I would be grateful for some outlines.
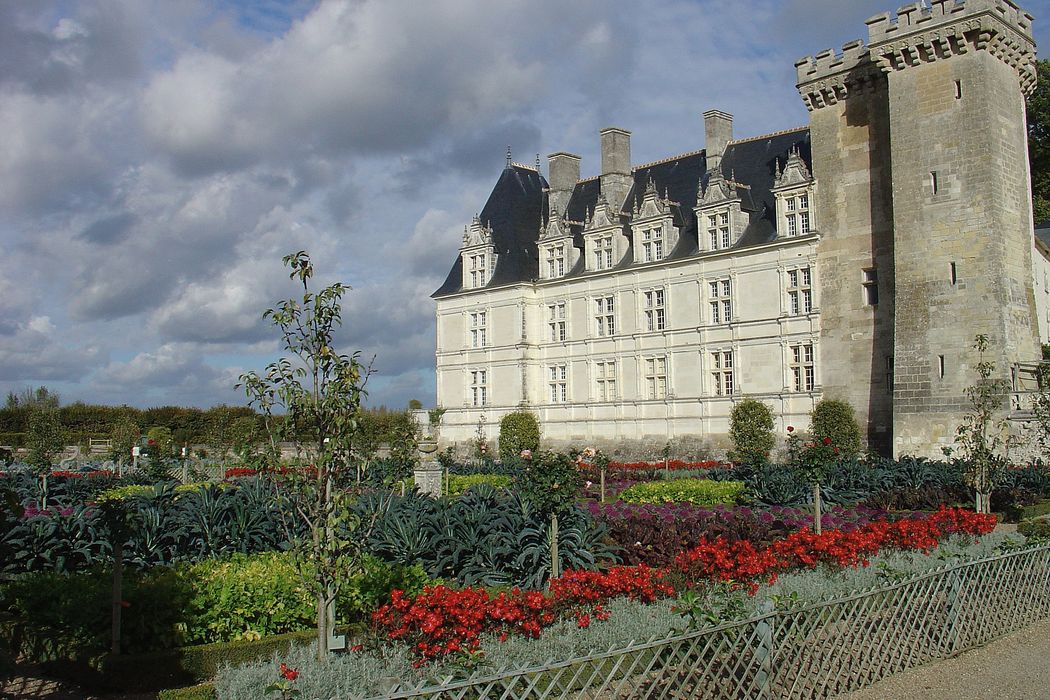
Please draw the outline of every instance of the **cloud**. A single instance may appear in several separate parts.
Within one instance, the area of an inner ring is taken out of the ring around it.
[[[103,354],[97,346],[68,346],[56,331],[56,326],[48,316],[31,316],[26,322],[18,325],[11,334],[0,335],[0,382],[17,381],[76,381],[84,377],[104,360]]]

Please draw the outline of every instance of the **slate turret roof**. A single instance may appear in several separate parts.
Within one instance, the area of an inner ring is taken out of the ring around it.
[[[547,181],[534,169],[515,164],[504,169],[480,214],[481,222],[491,227],[498,261],[486,289],[535,280],[538,276],[538,237],[547,219]],[[812,166],[809,128],[801,128],[758,137],[730,142],[720,163],[723,178],[748,185],[750,189],[737,190],[744,196],[743,208],[751,213],[750,223],[733,248],[740,249],[770,242],[776,238],[776,205],[772,191],[778,162],[782,167],[790,152],[796,148],[808,168]],[[629,214],[651,180],[659,194],[671,200],[675,225],[679,228],[679,243],[663,260],[681,259],[699,254],[695,208],[699,186],[707,186],[707,158],[703,150],[635,167],[633,171],[633,184],[622,209],[622,214]],[[597,204],[600,192],[600,178],[591,178],[577,182],[565,213],[570,221],[583,222]],[[458,256],[444,283],[432,296],[443,297],[462,291],[462,259]],[[587,275],[582,260],[560,280]],[[574,245],[582,247],[582,226],[573,225]],[[619,268],[633,267],[633,257],[628,251]],[[628,216],[622,216],[626,234]]]

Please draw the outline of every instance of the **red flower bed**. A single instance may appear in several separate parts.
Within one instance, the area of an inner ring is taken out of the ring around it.
[[[551,582],[549,592],[512,590],[492,597],[483,589],[468,588],[454,590],[442,585],[430,587],[414,598],[406,598],[401,590],[392,592],[391,602],[373,613],[373,624],[390,639],[408,641],[420,658],[419,663],[451,653],[477,651],[481,634],[492,631],[504,638],[513,632],[536,638],[543,629],[559,619],[574,617],[579,627],[588,627],[592,616],[602,621],[609,616],[602,605],[612,599],[623,598],[651,602],[707,581],[727,581],[754,594],[762,580],[773,582],[783,572],[822,565],[853,567],[867,565],[869,557],[883,550],[917,550],[927,552],[950,534],[984,535],[995,527],[995,517],[956,509],[943,509],[923,520],[877,521],[852,531],[828,530],[817,536],[805,528],[760,549],[747,541],[705,540],[677,557],[673,565],[660,569],[643,565],[614,567],[607,572],[571,571]]]
[[[280,476],[292,474],[304,474],[316,478],[317,474],[317,468],[312,466],[293,468],[282,466],[277,468],[270,468],[262,470],[253,468],[239,467],[235,467],[226,469],[224,475],[225,480],[236,478],[254,476],[260,474],[267,474]]]
[[[639,461],[635,462],[622,462],[610,461],[607,466],[607,470],[654,470],[667,468],[677,470],[700,470],[721,467],[729,467],[733,465],[714,460],[694,462],[688,462],[676,459],[671,459],[666,464],[662,461],[652,462]],[[593,464],[581,462],[581,468],[594,468]]]

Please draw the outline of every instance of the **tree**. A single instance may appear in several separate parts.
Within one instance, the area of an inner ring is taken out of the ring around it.
[[[352,471],[353,442],[358,428],[359,409],[371,367],[362,364],[358,350],[349,355],[335,351],[335,329],[342,324],[340,300],[349,287],[337,282],[316,293],[309,291],[314,269],[307,252],[301,251],[285,256],[282,261],[291,269],[290,278],[302,283],[302,298],[287,299],[264,313],[281,332],[284,350],[290,354],[268,365],[263,376],[251,371],[241,376],[239,386],[244,388],[252,405],[268,416],[280,411],[286,415],[283,421],[267,421],[272,444],[288,437],[307,443],[314,464],[287,482],[294,502],[290,514],[307,533],[292,540],[299,572],[316,597],[318,659],[325,663],[330,640],[334,635],[334,602],[341,583],[362,570],[364,536],[355,536],[361,520],[351,512],[353,494],[339,486]],[[291,533],[301,528],[289,525],[286,529]]]
[[[955,441],[965,461],[965,477],[970,486],[974,488],[976,495],[976,511],[990,514],[991,493],[1001,476],[1008,462],[1008,430],[1005,419],[995,417],[1004,407],[1010,388],[1006,380],[993,378],[995,364],[984,359],[988,346],[988,336],[981,334],[976,336],[972,347],[978,352],[978,361],[975,366],[978,378],[974,384],[966,388],[965,393],[971,405],[971,409],[957,429]]]
[[[57,409],[53,407],[43,406],[34,406],[30,411],[25,445],[28,451],[26,462],[38,472],[44,474],[51,469],[53,457],[64,449],[64,432],[61,426]]]
[[[233,446],[234,435],[232,431],[234,416],[230,407],[224,404],[220,404],[209,409],[206,414],[207,418],[206,428],[207,432],[207,443],[217,457],[220,463],[225,463]]]
[[[125,414],[114,424],[111,434],[112,457],[120,464],[124,464],[131,454],[131,450],[137,443],[141,434],[139,427],[129,414]]]
[[[1037,224],[1050,218],[1050,60],[1038,61],[1038,83],[1034,92],[1027,100],[1027,115],[1029,154],[1031,170],[1034,220]]]
[[[58,408],[60,404],[60,399],[58,394],[49,390],[46,386],[40,386],[35,389],[26,386],[19,394],[12,391],[8,392],[6,399],[6,409],[31,408]]]
[[[531,412],[523,409],[506,414],[500,421],[499,444],[499,451],[501,459],[505,461],[518,457],[524,449],[535,452],[539,449],[540,433],[537,417]]]
[[[734,446],[729,455],[730,459],[747,465],[768,461],[770,453],[775,445],[773,410],[766,403],[750,398],[745,398],[733,406],[730,417],[730,437]]]
[[[840,452],[842,459],[854,459],[859,456],[862,446],[861,432],[852,406],[844,401],[829,399],[824,399],[817,403],[811,414],[811,421],[810,432],[816,439],[828,438]]]

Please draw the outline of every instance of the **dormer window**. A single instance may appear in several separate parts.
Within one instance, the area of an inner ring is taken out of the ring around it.
[[[786,234],[789,238],[808,234],[812,231],[809,204],[809,196],[807,192],[792,196],[788,196],[784,198],[786,213],[785,212]]]
[[[565,245],[555,245],[547,249],[547,270],[549,278],[562,277],[565,273]]]
[[[635,243],[634,263],[648,263],[660,261],[674,248],[678,240],[678,231],[674,224],[672,207],[677,205],[669,200],[666,195],[660,196],[654,183],[651,178],[641,198],[633,210],[632,233]]]
[[[463,279],[462,283],[463,289],[476,289],[483,288],[490,282],[497,258],[491,228],[482,224],[479,217],[475,216],[470,226],[465,228],[460,253],[462,260]]]
[[[482,253],[478,254],[473,254],[468,257],[469,263],[470,288],[479,288],[486,285],[488,281],[488,273],[487,254]]]
[[[643,262],[654,262],[663,259],[663,241],[662,228],[645,229],[642,233]]]
[[[710,250],[717,250],[729,248],[732,243],[732,230],[730,224],[730,213],[728,210],[707,215],[707,233]]]
[[[598,270],[612,269],[614,262],[613,239],[611,234],[606,236],[600,236],[594,239],[594,265],[593,269]]]
[[[789,238],[808,235],[816,231],[816,227],[811,208],[811,200],[815,183],[806,165],[796,149],[789,153],[786,163],[782,169],[778,168],[773,191],[776,197],[778,218],[777,228],[780,236]]]

